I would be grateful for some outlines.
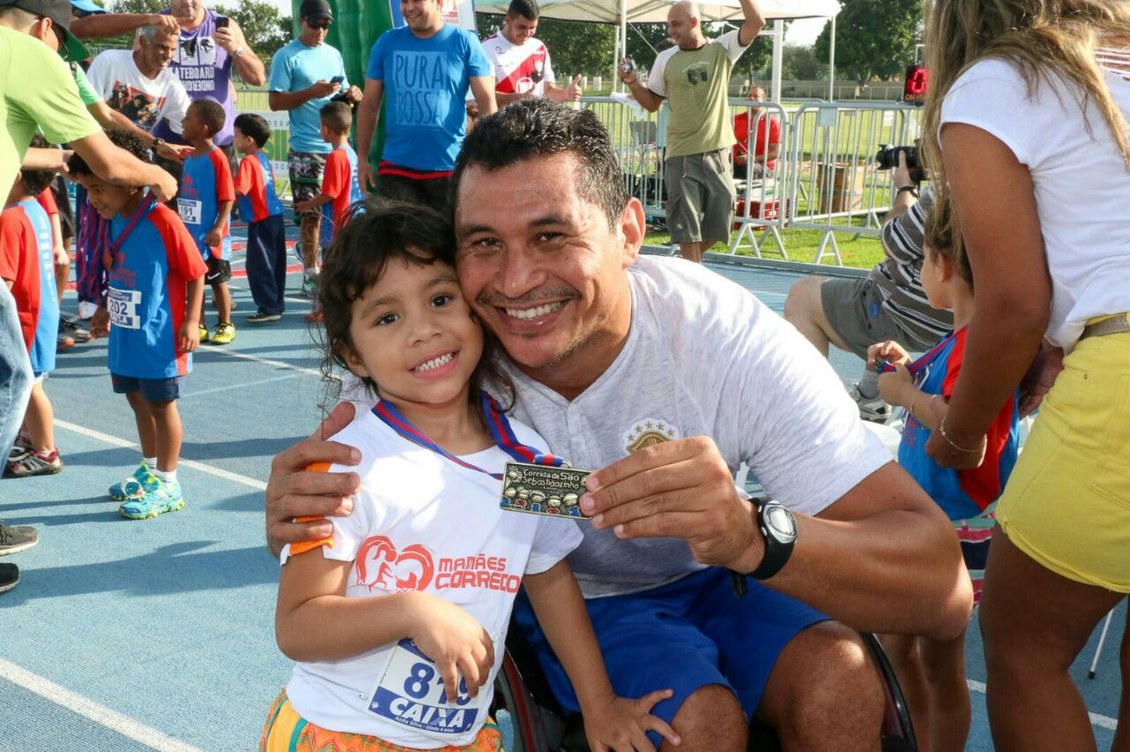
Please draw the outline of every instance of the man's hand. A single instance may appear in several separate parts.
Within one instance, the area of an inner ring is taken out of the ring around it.
[[[581,74],[577,74],[565,88],[565,101],[580,101],[583,94],[583,88],[581,84],[582,76]]]
[[[241,29],[229,23],[229,27],[217,28],[213,34],[213,38],[217,45],[230,53],[239,48],[247,49],[247,43]]]
[[[353,509],[351,496],[360,486],[360,479],[356,473],[335,473],[306,471],[311,464],[321,462],[355,466],[361,459],[358,449],[337,442],[327,441],[321,437],[332,435],[347,426],[353,418],[355,410],[351,403],[342,403],[321,423],[312,436],[277,455],[272,462],[272,470],[266,490],[266,524],[268,544],[272,552],[277,554],[286,543],[325,538],[332,534],[332,524],[324,519],[296,523],[295,518],[319,518],[350,515]]]
[[[293,211],[298,214],[306,213],[311,210],[313,201],[311,200],[306,200],[304,201],[300,201],[293,204]],[[360,163],[359,165],[359,172],[360,170]]]
[[[193,152],[194,147],[190,145],[183,145],[173,144],[163,141],[157,147],[156,151],[159,156],[165,159],[173,161],[181,162]]]
[[[634,84],[638,78],[638,72],[632,59],[628,57],[621,58],[620,64],[617,67],[617,75],[622,82],[629,85]],[[632,80],[628,81],[629,76]]]
[[[354,104],[360,103],[364,98],[363,91],[358,87],[352,84],[346,92],[346,97]]]
[[[172,35],[179,35],[180,29],[178,20],[172,14],[149,14],[146,25],[156,26],[162,33]]]
[[[337,93],[340,89],[342,85],[322,79],[315,82],[305,90],[309,94],[311,99],[320,99]]]
[[[152,181],[148,186],[159,202],[166,203],[176,196],[178,185],[176,180],[171,174],[159,167],[153,166],[154,173]]]
[[[696,560],[704,564],[731,568],[737,571],[753,571],[762,559],[764,543],[754,527],[751,503],[740,498],[728,468],[713,440],[703,435],[662,443],[639,451],[592,474],[585,482],[589,490],[580,500],[582,511],[593,516],[593,525],[599,529],[612,528],[618,538],[677,537],[687,541]]]
[[[370,164],[367,159],[363,159],[359,157],[357,174],[358,178],[358,184],[363,192],[376,191],[376,177],[373,172]]]
[[[912,176],[906,161],[906,150],[898,150],[898,164],[892,173],[892,182],[896,189],[902,187],[915,185],[915,181]]]

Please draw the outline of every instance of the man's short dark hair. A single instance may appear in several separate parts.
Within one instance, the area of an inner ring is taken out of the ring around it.
[[[259,115],[251,113],[240,113],[235,119],[233,124],[234,128],[238,128],[242,134],[251,138],[259,148],[262,148],[269,139],[271,135],[271,129],[269,124],[266,119]]]
[[[209,138],[215,136],[224,126],[226,119],[226,115],[221,105],[214,101],[206,99],[199,99],[191,102],[189,108],[195,110],[200,120],[208,129]]]
[[[507,16],[511,18],[523,17],[529,20],[534,21],[539,18],[540,11],[537,0],[511,0],[507,12]]]
[[[604,212],[610,224],[614,224],[623,211],[629,199],[617,156],[608,133],[595,114],[589,110],[575,110],[544,98],[532,98],[520,100],[481,120],[467,137],[457,159],[451,182],[451,207],[455,206],[459,184],[463,174],[469,167],[478,166],[490,171],[501,169],[524,161],[561,154],[573,154],[582,168],[576,178],[577,189],[581,197],[599,206]]]
[[[349,133],[352,125],[352,111],[349,105],[340,101],[331,101],[321,108],[320,113],[321,122],[333,133],[337,135],[344,135]]]

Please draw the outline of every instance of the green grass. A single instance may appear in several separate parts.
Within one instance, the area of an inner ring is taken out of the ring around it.
[[[851,234],[844,232],[834,234],[844,266],[869,269],[881,261],[884,256],[880,240],[873,236],[862,236],[857,238]],[[793,229],[784,229],[781,234],[789,260],[810,263],[815,259],[823,234],[821,230]],[[670,245],[670,235],[669,231],[650,228],[644,243],[648,245]],[[762,253],[765,258],[779,258],[776,247],[770,238],[763,245]],[[710,251],[725,254],[729,250],[718,242]],[[752,255],[752,250],[747,247],[738,250],[738,255]],[[834,259],[827,257],[821,263],[834,265]]]

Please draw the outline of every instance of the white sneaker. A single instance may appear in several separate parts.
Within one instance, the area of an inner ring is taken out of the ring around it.
[[[849,393],[851,397],[857,404],[861,419],[872,422],[885,424],[892,414],[891,406],[880,397],[866,398],[862,396],[856,383],[851,389]]]

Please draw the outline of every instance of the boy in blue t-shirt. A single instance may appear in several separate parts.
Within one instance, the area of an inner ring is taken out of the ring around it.
[[[241,216],[248,221],[248,239],[246,253],[247,280],[258,311],[246,319],[249,324],[260,324],[280,320],[285,308],[286,252],[283,207],[276,193],[273,168],[262,148],[271,135],[270,126],[262,116],[244,112],[236,117],[234,123],[234,145],[242,156],[234,183]]]
[[[913,363],[904,349],[892,340],[874,345],[868,349],[868,364],[884,369],[878,380],[880,394],[886,402],[906,408],[905,423],[899,449],[899,462],[952,520],[974,585],[974,605],[979,601],[993,523],[992,506],[1002,492],[1018,455],[1018,413],[1016,396],[1004,405],[989,429],[984,444],[974,448],[953,446],[963,452],[985,452],[982,464],[973,470],[957,470],[940,466],[924,450],[933,430],[952,444],[945,431],[945,417],[963,360],[967,327],[974,310],[973,277],[966,258],[957,253],[950,233],[946,205],[935,204],[935,211],[943,215],[928,223],[924,246],[925,258],[921,272],[922,285],[931,306],[954,312],[954,330]],[[951,641],[901,635],[885,635],[881,637],[906,693],[915,728],[931,749],[964,749],[972,716],[964,668],[964,634]]]
[[[212,289],[214,303],[218,316],[218,324],[210,335],[202,318],[199,335],[201,341],[210,341],[215,344],[227,344],[235,340],[235,328],[231,321],[232,302],[228,282],[231,277],[231,242],[229,220],[236,196],[229,162],[225,154],[213,142],[213,136],[223,128],[225,120],[223,108],[212,100],[201,99],[193,101],[182,121],[184,138],[193,144],[194,150],[185,160],[177,202],[180,217],[193,237],[208,268],[206,281]]]
[[[4,475],[8,477],[27,477],[59,473],[64,468],[53,433],[53,409],[44,389],[44,379],[55,367],[58,327],[60,318],[54,270],[53,230],[49,217],[35,197],[49,186],[55,171],[23,170],[11,188],[6,205],[0,217],[0,277],[12,292],[29,354],[34,380],[20,435],[5,464]]]
[[[95,336],[109,335],[108,362],[114,393],[125,394],[137,421],[143,461],[131,476],[109,488],[110,497],[122,502],[119,513],[130,519],[144,519],[184,508],[183,494],[175,473],[184,434],[176,404],[180,379],[191,371],[191,354],[198,346],[205,273],[208,269],[193,239],[176,213],[154,199],[143,187],[116,186],[97,177],[77,153],[67,162],[70,175],[86,189],[91,206],[109,223],[102,259],[108,273],[108,291],[92,320],[90,331]],[[136,136],[122,131],[109,131],[112,142],[147,162],[147,150]]]

